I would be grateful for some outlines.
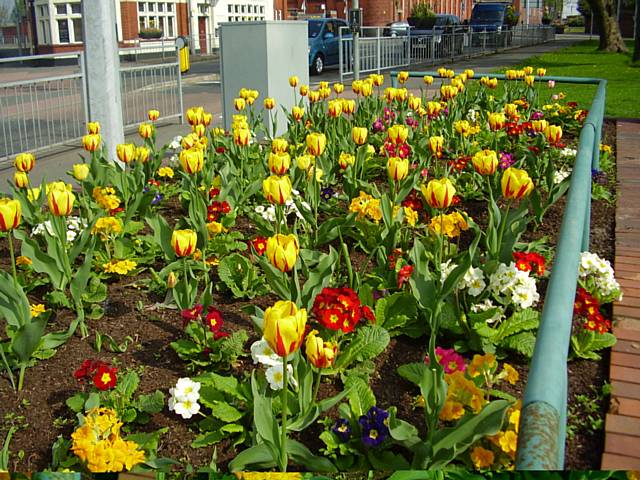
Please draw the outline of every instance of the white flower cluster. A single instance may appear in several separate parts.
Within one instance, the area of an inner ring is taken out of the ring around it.
[[[560,168],[562,169],[554,171],[554,176],[553,180],[554,184],[559,184],[564,180],[571,175],[573,169],[569,168]]]
[[[501,263],[495,273],[492,274],[489,281],[489,287],[496,298],[504,304],[513,303],[522,309],[529,308],[538,301],[540,297],[537,291],[536,283],[534,278],[529,276],[529,272],[523,271],[516,268],[515,264],[512,262],[508,265]]]
[[[254,210],[257,214],[261,215],[265,220],[274,223],[276,220],[275,205],[270,204],[269,206],[265,207],[261,205],[256,206]],[[295,214],[301,221],[303,217],[292,197],[285,202],[284,209],[285,216],[291,214]],[[312,211],[310,206],[307,202],[303,201],[301,203],[302,207],[308,211]],[[291,193],[295,196],[299,196],[299,191],[294,189]]]
[[[87,227],[87,220],[76,216],[71,216],[66,218],[67,230],[67,242],[72,242],[76,239],[78,234]],[[35,235],[43,235],[46,230],[49,235],[54,237],[56,236],[54,231],[53,226],[49,220],[46,221],[35,226],[32,232]]]
[[[200,396],[199,392],[201,384],[185,377],[179,379],[175,387],[169,389],[170,397],[168,403],[169,410],[172,411],[181,416],[185,419],[189,419],[200,411],[200,406],[198,402]]]
[[[585,284],[587,290],[594,294],[603,303],[622,299],[622,294],[619,283],[615,280],[614,271],[609,261],[601,258],[596,253],[586,252],[582,252],[580,257],[579,274],[579,280]]]
[[[252,344],[250,348],[252,358],[255,364],[260,364],[267,367],[265,374],[270,387],[274,390],[282,390],[284,382],[282,358],[277,355],[270,347],[265,339],[263,338]],[[295,388],[297,384],[293,376],[293,368],[291,364],[287,364],[288,377],[291,383]]]
[[[486,287],[483,271],[479,268],[470,267],[467,271],[462,279],[457,284],[456,289],[460,290],[464,289],[468,289],[468,294],[472,296],[479,296]],[[446,262],[441,264],[441,282],[443,285],[446,279],[457,266],[456,264],[451,263],[451,259]]]
[[[174,151],[178,151],[181,150],[181,146],[182,136],[178,135],[171,141],[168,147],[170,149]]]
[[[578,150],[567,147],[565,147],[560,151],[560,155],[564,157],[574,157],[577,155],[577,151]]]
[[[495,315],[489,319],[485,321],[490,324],[500,321],[504,319],[504,310],[499,306],[495,305],[491,299],[486,299],[482,302],[478,303],[471,306],[471,312],[478,313],[486,311],[497,308]]]

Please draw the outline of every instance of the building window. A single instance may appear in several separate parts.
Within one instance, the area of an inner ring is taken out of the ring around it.
[[[81,4],[79,3],[72,3],[71,6],[72,12],[70,13],[75,14],[81,14]]]
[[[57,32],[57,36],[51,35],[53,43],[65,44],[72,43],[80,43],[83,39],[83,35],[81,10],[81,4],[78,2],[55,4],[55,9]],[[45,39],[49,32],[45,31],[43,31]],[[47,27],[50,25],[47,22]],[[42,7],[40,11],[42,12]]]
[[[143,2],[139,2],[138,5],[138,12],[144,12],[145,10],[145,3]]]
[[[66,15],[67,13],[67,4],[59,4],[55,6],[56,10],[56,15]]]
[[[74,18],[72,21],[73,29],[73,33],[75,42],[82,42],[83,40],[83,28],[82,19],[80,18]]]
[[[139,2],[138,7],[139,30],[154,28],[160,29],[163,33],[163,37],[174,37],[176,30],[176,17],[174,11],[174,2],[154,2],[148,1],[146,2]]]
[[[68,19],[57,20],[58,28],[59,39],[59,43],[70,43],[70,35],[68,23]]]

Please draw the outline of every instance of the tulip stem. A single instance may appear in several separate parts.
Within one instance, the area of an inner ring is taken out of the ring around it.
[[[24,382],[24,378],[26,367],[25,365],[21,365],[20,367],[19,378],[18,387],[18,391],[21,391],[23,387]]]
[[[499,229],[497,246],[496,257],[499,261],[502,247],[502,243],[507,221],[511,203],[510,200],[507,204],[504,214],[502,216]]]
[[[281,393],[282,422],[280,452],[280,468],[282,472],[286,472],[288,463],[286,446],[287,438],[287,422],[288,408],[287,404],[288,382],[288,372],[287,357],[283,355],[283,385]]]
[[[19,285],[17,277],[16,263],[15,258],[13,239],[13,233],[14,232],[10,231],[8,233],[8,237],[10,254],[14,284],[16,287]]]
[[[2,359],[5,368],[9,377],[9,379],[13,389],[16,390],[16,386],[13,373],[4,353],[4,349],[1,344],[0,347],[0,356]]]
[[[317,398],[321,381],[321,378],[322,374],[320,369],[319,369],[317,378],[316,378],[313,390],[312,402],[315,403],[317,400]]]

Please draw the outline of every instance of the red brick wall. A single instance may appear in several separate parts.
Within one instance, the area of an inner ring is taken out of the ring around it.
[[[394,2],[397,0],[362,0],[359,5],[363,8],[363,25],[368,26],[382,26],[395,20],[395,7]],[[402,0],[399,0],[401,6]]]
[[[123,40],[130,40],[138,38],[138,21],[137,2],[123,1],[120,3],[122,27],[122,36]]]
[[[67,44],[63,45],[38,45],[36,48],[36,53],[39,54],[68,53],[71,52],[79,52],[83,51],[83,44]]]
[[[176,5],[177,23],[178,35],[189,35],[189,28],[188,7],[186,3],[177,3]],[[196,34],[198,32],[193,32]]]

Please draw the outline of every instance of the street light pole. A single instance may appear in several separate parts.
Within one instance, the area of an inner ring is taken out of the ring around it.
[[[359,42],[361,19],[359,14],[356,15],[358,19],[359,17],[360,23],[354,31],[353,36],[353,53],[354,65],[353,69],[354,73],[354,79],[359,81],[360,77],[360,59]],[[359,0],[352,0],[352,8],[355,12],[359,12]]]

